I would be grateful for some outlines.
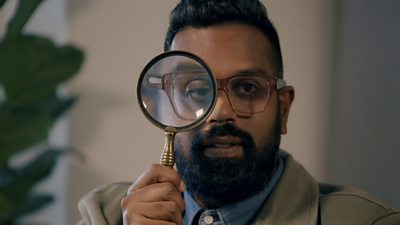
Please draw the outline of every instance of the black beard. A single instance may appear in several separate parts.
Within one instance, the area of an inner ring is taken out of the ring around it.
[[[272,176],[280,143],[280,120],[279,115],[273,131],[273,135],[266,149],[259,153],[255,152],[255,144],[253,139],[250,134],[228,123],[212,127],[205,133],[199,133],[194,136],[189,154],[189,159],[186,159],[182,152],[181,146],[177,142],[175,152],[177,170],[185,183],[187,191],[192,195],[194,199],[202,199],[204,203],[211,202],[223,205],[237,202],[256,194],[263,190],[268,183]],[[244,157],[239,159],[219,158],[209,158],[204,155],[205,140],[218,136],[231,136],[240,138],[243,144],[244,153]]]

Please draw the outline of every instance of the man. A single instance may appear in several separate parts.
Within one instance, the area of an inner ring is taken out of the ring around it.
[[[279,149],[281,134],[286,134],[288,117],[295,90],[282,80],[283,73],[282,60],[278,36],[275,29],[267,17],[265,8],[258,0],[184,0],[172,11],[170,24],[165,43],[165,51],[178,50],[192,53],[203,59],[210,67],[218,82],[218,94],[215,108],[205,122],[193,130],[177,134],[175,140],[176,170],[160,165],[153,165],[132,184],[115,184],[100,188],[83,198],[79,205],[83,219],[79,224],[212,224],[216,225],[239,224],[383,224],[400,224],[400,212],[390,208],[364,192],[355,189],[319,184],[287,153]]]

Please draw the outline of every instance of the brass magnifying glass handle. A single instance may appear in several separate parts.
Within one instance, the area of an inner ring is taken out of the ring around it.
[[[172,127],[166,127],[164,131],[165,135],[165,143],[163,151],[160,158],[160,164],[172,168],[174,167],[175,160],[174,155],[174,138],[176,133],[176,129]]]
[[[165,140],[163,149],[160,159],[160,164],[172,168],[174,167],[175,161],[174,140],[177,132],[185,132],[193,129],[201,125],[208,117],[212,112],[215,106],[217,95],[217,82],[211,70],[203,59],[189,52],[181,51],[167,51],[155,57],[145,66],[140,74],[137,86],[137,99],[141,110],[147,119],[154,125],[164,131],[165,135]],[[203,87],[207,91],[207,95],[202,96],[201,102],[188,96],[188,86],[193,80],[197,87]]]

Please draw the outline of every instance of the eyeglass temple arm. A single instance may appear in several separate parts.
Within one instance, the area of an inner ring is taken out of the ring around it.
[[[285,87],[286,87],[287,84],[285,80],[279,78],[277,79],[276,80],[276,90],[279,90]]]
[[[167,92],[168,91],[170,90],[169,84],[171,83],[171,74],[161,74],[163,75],[157,74],[148,74],[144,80],[143,83],[145,86],[163,90]]]

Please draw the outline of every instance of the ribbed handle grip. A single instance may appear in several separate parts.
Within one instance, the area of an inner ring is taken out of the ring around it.
[[[172,168],[174,167],[175,160],[174,155],[174,139],[176,132],[175,128],[171,127],[167,127],[166,129],[165,127],[165,143],[163,151],[160,158],[160,164]]]

